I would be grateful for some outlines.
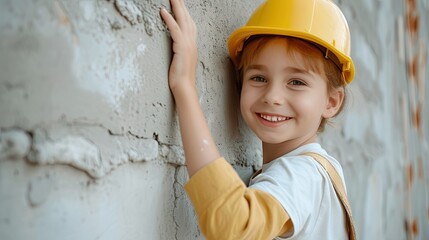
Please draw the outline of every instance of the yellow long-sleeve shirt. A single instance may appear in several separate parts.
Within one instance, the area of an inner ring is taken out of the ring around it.
[[[235,240],[244,239],[272,239],[292,229],[292,223],[289,216],[280,203],[270,194],[260,190],[247,188],[238,175],[227,161],[223,158],[219,158],[196,173],[185,186],[185,188],[194,206],[198,219],[200,228],[207,239],[226,240],[231,239]]]

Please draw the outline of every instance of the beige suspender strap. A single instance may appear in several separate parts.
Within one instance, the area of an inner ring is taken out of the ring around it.
[[[330,178],[336,192],[342,204],[347,216],[347,229],[349,236],[350,240],[356,240],[356,234],[354,225],[352,217],[352,213],[343,184],[341,178],[333,166],[326,158],[319,154],[311,152],[303,154],[313,158],[320,164],[321,164],[328,174]]]

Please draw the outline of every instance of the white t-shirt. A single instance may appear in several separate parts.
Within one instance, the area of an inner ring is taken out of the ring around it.
[[[289,233],[287,237],[275,239],[313,239],[334,240],[349,239],[345,227],[346,216],[343,210],[342,205],[336,194],[335,190],[325,169],[311,157],[302,154],[308,152],[314,152],[320,154],[329,160],[335,168],[342,179],[345,187],[343,172],[340,164],[332,157],[317,143],[312,143],[300,147],[289,153],[267,164],[263,165],[261,173],[249,181],[249,187],[262,190],[271,194],[280,202],[291,218],[294,227],[293,232]]]

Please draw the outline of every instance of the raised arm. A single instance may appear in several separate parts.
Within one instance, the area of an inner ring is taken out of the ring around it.
[[[195,85],[197,61],[196,28],[195,24],[188,12],[186,8],[183,0],[171,0],[172,8],[176,18],[175,20],[167,10],[161,8],[161,15],[166,24],[170,32],[172,39],[173,58],[170,66],[169,75],[169,85],[175,100],[179,117],[180,128],[188,172],[190,176],[194,175],[198,170],[220,157],[218,150],[215,144],[200,105],[197,90]]]

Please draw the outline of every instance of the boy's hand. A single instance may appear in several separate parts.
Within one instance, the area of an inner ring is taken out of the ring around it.
[[[195,81],[197,58],[196,35],[196,26],[185,5],[183,0],[170,0],[174,14],[176,18],[175,20],[163,7],[160,13],[170,32],[173,41],[172,45],[173,57],[170,67],[169,74],[169,85],[175,98],[182,94],[186,95],[189,90],[195,90]]]

